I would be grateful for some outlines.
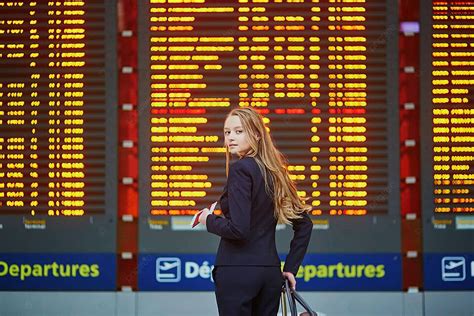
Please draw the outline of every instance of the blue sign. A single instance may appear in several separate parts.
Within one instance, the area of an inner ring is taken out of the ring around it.
[[[299,290],[315,291],[320,290],[367,291],[401,290],[402,283],[400,254],[307,254],[296,276]],[[212,271],[215,255],[207,254],[143,254],[139,256],[138,271],[138,284],[139,290],[164,291],[210,291],[214,290]]]
[[[402,290],[401,258],[399,253],[395,253],[389,254],[385,253],[383,254],[310,254],[306,256],[296,276],[299,290],[371,291],[387,291]]]
[[[424,253],[424,290],[474,290],[474,253],[454,254],[444,254]]]
[[[31,253],[27,254],[9,253],[2,253],[0,256],[0,290],[116,290],[116,254],[71,254],[67,253],[55,254],[41,254]]]
[[[205,254],[150,254],[144,255],[139,255],[138,268],[138,286],[139,290],[144,290],[183,291],[192,290],[201,291],[205,290],[210,291],[214,290],[214,286],[212,278],[212,271],[215,255]]]

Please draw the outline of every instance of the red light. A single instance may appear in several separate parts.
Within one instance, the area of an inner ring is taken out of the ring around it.
[[[287,109],[287,114],[305,114],[305,113],[304,109],[299,108],[295,108],[293,109]]]
[[[169,112],[171,114],[204,114],[206,113],[206,109],[170,109]]]
[[[335,109],[331,108],[333,109],[329,109],[329,113],[332,114],[364,114],[366,113],[366,109],[365,108],[355,109],[346,108],[340,109]]]
[[[151,112],[151,114],[159,115],[160,114],[166,114],[168,113],[168,109],[152,109]]]
[[[264,115],[268,114],[269,113],[269,109],[256,109],[254,108],[259,114]]]

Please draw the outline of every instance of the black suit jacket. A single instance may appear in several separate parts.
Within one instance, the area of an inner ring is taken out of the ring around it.
[[[264,178],[254,158],[250,157],[244,157],[231,165],[226,186],[220,201],[221,208],[224,216],[209,215],[206,220],[207,230],[221,237],[215,264],[217,266],[231,265],[236,266],[281,266],[275,243],[275,231],[277,222],[274,216],[274,205],[272,197],[266,193]],[[301,219],[292,220],[294,235],[290,245],[290,250],[285,262],[284,270],[296,274],[306,252],[309,243],[312,230],[312,223],[308,215],[304,213]]]

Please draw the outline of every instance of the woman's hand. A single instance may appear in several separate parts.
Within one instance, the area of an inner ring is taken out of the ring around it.
[[[199,217],[199,222],[205,226],[206,224],[206,220],[209,215],[210,213],[211,215],[211,211],[207,208],[205,208],[201,210],[201,213]]]
[[[296,290],[296,280],[293,274],[294,273],[288,272],[283,272],[283,277],[288,280],[290,287],[292,290]]]

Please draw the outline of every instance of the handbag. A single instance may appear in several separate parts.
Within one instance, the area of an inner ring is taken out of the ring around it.
[[[285,282],[282,288],[281,302],[282,312],[282,316],[287,316],[289,311],[291,316],[298,316],[297,303],[304,308],[304,313],[300,314],[306,316],[318,316],[318,314],[314,311],[312,309],[309,305],[303,298],[303,297],[294,290],[291,289],[289,283],[287,279],[285,279]],[[288,302],[288,308],[287,307]]]

